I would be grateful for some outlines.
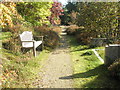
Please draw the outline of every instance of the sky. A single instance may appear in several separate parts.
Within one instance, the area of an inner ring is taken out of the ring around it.
[[[66,5],[68,0],[57,0],[59,1],[64,5]]]
[[[97,1],[102,2],[116,2],[120,1],[120,0],[58,0],[59,1],[64,5],[68,4],[67,3],[67,1],[70,2],[70,1],[75,2],[79,2],[77,1],[82,2],[86,1],[89,2],[93,2]]]

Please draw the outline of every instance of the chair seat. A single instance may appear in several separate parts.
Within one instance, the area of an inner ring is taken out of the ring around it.
[[[27,48],[32,48],[33,46],[33,42],[22,42],[22,47]],[[42,45],[42,41],[34,41],[35,47],[36,49],[41,43]]]
[[[42,45],[42,41],[35,41],[35,48],[37,48],[41,43]]]

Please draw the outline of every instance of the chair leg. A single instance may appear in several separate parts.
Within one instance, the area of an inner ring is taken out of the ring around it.
[[[42,49],[43,51],[43,42],[41,47]]]
[[[37,48],[33,47],[33,54],[36,58],[36,49]]]

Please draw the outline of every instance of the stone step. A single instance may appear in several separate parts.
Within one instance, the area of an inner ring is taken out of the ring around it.
[[[59,35],[67,35],[67,33],[62,33]]]
[[[66,30],[67,29],[62,29],[62,32],[65,32]]]

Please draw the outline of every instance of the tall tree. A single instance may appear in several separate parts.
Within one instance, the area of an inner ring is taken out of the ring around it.
[[[62,22],[60,22],[64,25],[75,24],[75,21],[77,13],[77,8],[76,4],[77,6],[76,2],[68,2],[68,4],[62,9],[64,9],[64,13],[63,11],[64,15],[60,17]]]
[[[52,8],[50,9],[52,14],[51,15],[49,18],[50,22],[55,25],[56,24],[60,24],[60,20],[59,16],[63,15],[62,12],[63,12],[62,5],[62,4],[58,2],[54,2],[52,5]]]
[[[84,3],[80,2],[82,3],[77,3],[78,15],[76,22],[77,22],[77,25],[82,26],[84,26],[87,33],[88,32],[90,31],[95,33],[96,35],[96,37],[102,37],[113,38],[117,36],[118,28],[117,29],[118,25],[118,21],[117,16],[119,12],[118,11],[118,6],[119,6],[118,2],[88,2],[90,3],[86,2]]]
[[[25,20],[33,24],[34,26],[46,24],[46,25],[50,24],[50,23],[47,17],[49,17],[51,14],[50,8],[52,7],[52,3],[53,3],[52,0],[51,1],[51,2],[21,2],[17,4],[17,9],[19,13],[23,16],[24,19],[25,17]]]

